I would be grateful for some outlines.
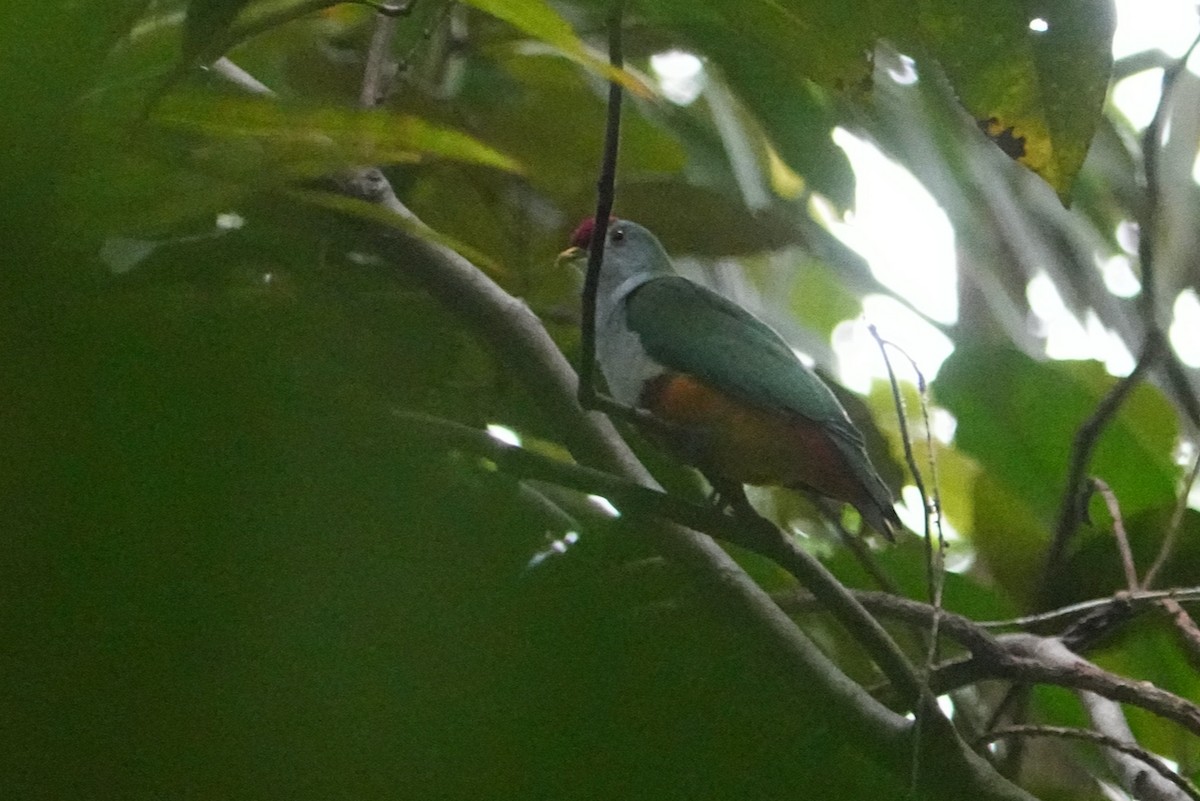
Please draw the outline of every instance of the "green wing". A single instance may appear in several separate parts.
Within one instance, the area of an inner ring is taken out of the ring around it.
[[[824,381],[800,362],[792,350],[773,329],[740,307],[708,289],[677,275],[650,279],[628,297],[626,309],[628,323],[651,358],[672,370],[690,374],[751,405],[796,414],[823,425],[887,520],[895,519],[890,492],[871,464],[862,436]]]
[[[828,426],[858,446],[864,442],[860,432],[853,426],[839,402],[822,380],[800,362],[792,350],[773,329],[731,301],[681,276],[654,278],[633,292],[627,302],[627,320],[651,358],[671,369],[690,374],[751,405],[794,413]]]

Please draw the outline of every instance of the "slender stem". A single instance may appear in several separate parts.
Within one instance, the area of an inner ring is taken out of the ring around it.
[[[869,325],[869,331],[876,340],[882,354],[888,374],[899,424],[907,464],[913,477],[922,501],[924,521],[924,541],[929,601],[935,609],[941,610],[944,578],[944,554],[946,545],[941,522],[941,505],[936,483],[936,465],[926,397],[926,383],[923,374],[914,360],[898,346],[882,338],[874,325]],[[934,483],[932,499],[926,488],[923,477],[916,463],[902,399],[898,384],[887,350],[889,346],[894,348],[907,359],[918,377],[922,412],[932,477]],[[939,616],[935,615],[932,622],[929,647],[926,664],[927,668],[937,660]],[[935,552],[933,542],[933,525],[936,520],[938,546]]]
[[[1045,606],[1066,553],[1067,547],[1084,515],[1083,487],[1088,466],[1097,443],[1109,423],[1146,372],[1158,359],[1165,348],[1165,341],[1157,329],[1151,329],[1133,371],[1114,385],[1107,395],[1102,399],[1090,417],[1079,427],[1074,438],[1066,483],[1061,500],[1053,538],[1047,552],[1039,584],[1039,607]]]
[[[1092,477],[1090,482],[1101,495],[1113,520],[1114,534],[1126,579],[1127,586],[1130,592],[1136,591],[1139,587],[1137,572],[1119,504],[1114,492],[1108,484],[1100,478]]]
[[[618,158],[622,93],[621,85],[614,80],[609,83],[604,149],[599,177],[597,183],[597,199],[582,302],[581,333],[581,345],[578,394],[579,402],[586,408],[596,408],[595,373],[595,329],[596,297],[608,223],[613,208],[615,176]],[[615,0],[608,23],[609,37],[609,60],[614,70],[624,68],[621,35],[623,0]]]
[[[1183,516],[1187,508],[1188,497],[1200,471],[1200,447],[1178,496],[1168,528],[1159,551],[1143,579],[1141,585],[1141,589],[1151,589],[1162,570],[1173,554],[1177,543]]]
[[[1172,599],[1182,602],[1200,602],[1200,586],[1156,591],[1142,591],[1131,594],[1122,593],[1119,597],[1095,599],[1077,603],[1041,613],[1004,620],[981,621],[977,624],[985,628],[1028,628],[1034,626],[1047,626],[1061,622],[1079,615],[1097,610],[1103,610],[1116,604],[1128,605],[1139,608],[1151,606],[1164,599]]]

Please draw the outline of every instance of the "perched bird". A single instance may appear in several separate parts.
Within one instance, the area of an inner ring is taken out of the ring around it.
[[[647,426],[644,431],[661,446],[703,472],[720,498],[736,506],[746,503],[742,484],[771,485],[812,491],[853,505],[870,526],[891,540],[900,527],[891,494],[870,461],[861,434],[826,384],[804,364],[773,329],[737,304],[677,274],[664,248],[649,230],[631,221],[614,219],[609,223],[599,278],[596,307],[596,359],[613,399],[625,406],[649,411],[662,425]],[[579,257],[589,248],[595,224],[589,217],[576,228],[564,258]]]

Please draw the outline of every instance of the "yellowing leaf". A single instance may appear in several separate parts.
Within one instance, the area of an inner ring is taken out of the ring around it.
[[[468,4],[510,24],[527,34],[552,45],[568,57],[593,71],[621,84],[628,90],[641,97],[651,97],[654,93],[645,82],[627,70],[616,70],[592,51],[578,38],[569,24],[544,0],[463,0]]]
[[[1111,66],[1111,47],[1114,19],[1110,1],[1050,0],[1040,3],[995,3],[988,0],[923,0],[920,4],[920,37],[944,68],[963,106],[975,117],[984,133],[1012,158],[1030,168],[1050,184],[1065,203],[1090,145],[1105,97]]]
[[[233,98],[193,95],[167,99],[155,114],[153,120],[165,128],[217,139],[252,143],[260,147],[267,159],[299,173],[321,174],[336,165],[405,163],[433,157],[487,166],[512,172],[521,171],[517,162],[467,134],[408,115],[400,115],[381,110],[368,111],[343,108],[299,109],[284,107],[274,100],[259,98]]]

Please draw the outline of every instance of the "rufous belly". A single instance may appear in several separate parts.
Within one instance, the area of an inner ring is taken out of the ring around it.
[[[746,484],[809,488],[829,497],[856,504],[868,497],[837,447],[820,425],[795,413],[754,407],[688,375],[675,373],[664,375],[648,383],[643,391],[641,405],[663,420],[680,428],[680,437],[661,443],[702,470]]]

